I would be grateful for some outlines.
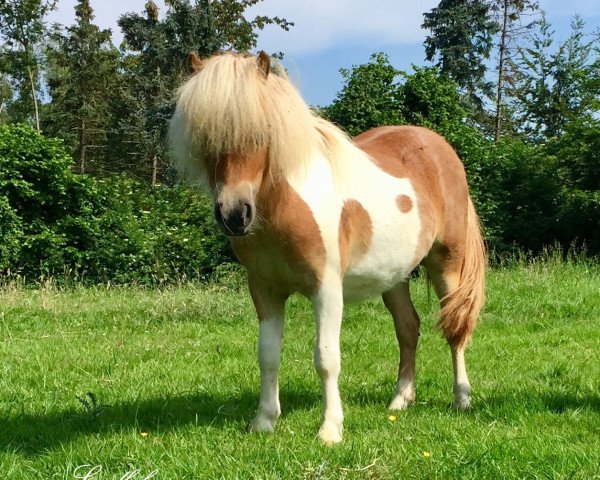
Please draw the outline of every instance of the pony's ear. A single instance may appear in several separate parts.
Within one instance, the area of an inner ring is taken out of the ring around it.
[[[192,72],[192,73],[196,73],[198,71],[202,68],[204,62],[197,56],[195,52],[190,52],[188,55],[187,62],[189,67]]]
[[[258,67],[265,77],[265,78],[268,77],[269,72],[270,68],[270,56],[265,52],[261,50],[258,55],[257,60]]]

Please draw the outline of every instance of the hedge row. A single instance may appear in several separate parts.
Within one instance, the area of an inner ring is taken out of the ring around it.
[[[94,282],[157,284],[189,278],[207,278],[220,264],[234,260],[228,242],[217,230],[212,219],[210,203],[192,187],[152,187],[125,177],[98,179],[73,173],[71,169],[72,161],[59,141],[45,138],[26,125],[5,125],[0,128],[0,270],[6,274],[23,277],[29,281],[37,281],[41,278],[72,279]]]
[[[26,125],[0,125],[0,273],[9,277],[19,276],[32,283],[51,276],[60,281],[71,279],[87,282],[135,283],[153,285],[178,281],[185,278],[206,279],[221,265],[235,261],[227,241],[214,224],[210,202],[191,186],[152,187],[125,177],[99,179],[72,173],[72,160],[58,140],[45,138]],[[545,145],[530,145],[517,140],[493,144],[472,128],[454,126],[445,130],[437,126],[459,152],[466,166],[474,200],[483,222],[490,250],[501,254],[517,250],[536,253],[548,245],[560,244],[565,252],[574,245],[586,248],[588,255],[600,255],[600,126],[581,125],[581,131],[570,131],[564,138]]]

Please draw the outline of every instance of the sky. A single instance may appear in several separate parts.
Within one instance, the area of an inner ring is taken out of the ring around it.
[[[265,0],[248,10],[248,18],[259,14],[282,17],[296,24],[287,32],[275,26],[268,26],[260,33],[257,48],[270,52],[284,52],[284,64],[291,78],[298,87],[308,104],[324,106],[330,104],[342,87],[342,78],[338,70],[367,62],[373,53],[384,52],[388,54],[392,65],[401,70],[411,71],[411,64],[422,65],[426,63],[423,44],[426,34],[421,28],[423,13],[430,10],[438,4],[439,0]],[[600,30],[600,0],[539,0],[540,6],[555,29],[557,40],[566,38],[569,33],[569,24],[574,14],[578,13],[586,22],[586,31],[591,32]],[[116,23],[119,16],[127,12],[143,12],[146,0],[90,0],[96,16],[95,23],[102,28],[111,28],[115,44],[119,46],[122,36]],[[69,25],[74,22],[74,6],[77,0],[59,0],[58,9],[49,16],[48,21]],[[154,0],[162,11],[166,9],[162,0]]]

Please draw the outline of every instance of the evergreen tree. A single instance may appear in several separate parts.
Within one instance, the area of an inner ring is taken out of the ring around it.
[[[94,16],[89,0],[78,0],[75,10],[76,23],[64,31],[60,29],[51,35],[51,46],[47,49],[48,69],[48,86],[52,101],[45,109],[45,128],[51,135],[63,138],[72,151],[80,172],[95,171],[89,164],[94,162],[96,171],[106,145],[108,128],[111,123],[111,99],[119,84],[118,62],[120,53],[112,46],[110,30],[102,30],[92,23]]]
[[[153,1],[149,0],[146,4],[144,14],[128,14],[121,16],[118,22],[124,34],[124,47],[131,52],[124,60],[127,70],[127,89],[121,99],[120,109],[126,116],[126,122],[121,119],[116,128],[115,142],[129,142],[131,158],[139,176],[150,179],[153,186],[166,175],[169,166],[164,143],[164,135],[172,110],[172,100],[173,92],[185,74],[185,60],[190,51],[198,52],[202,56],[208,56],[219,50],[225,44],[214,28],[214,17],[209,0],[199,0],[193,5],[187,0],[170,0],[164,20],[159,18],[159,9]]]
[[[168,178],[170,164],[165,149],[164,134],[173,110],[173,92],[187,74],[185,67],[188,54],[195,51],[200,57],[209,56],[224,48],[248,49],[256,45],[257,31],[269,24],[276,24],[287,30],[291,24],[279,18],[258,17],[250,21],[244,17],[245,9],[263,0],[194,0],[168,0],[165,17],[161,20],[157,5],[151,0],[146,3],[144,14],[127,14],[120,17],[118,23],[124,34],[124,49],[130,53],[123,59],[127,77],[127,90],[119,100],[118,110],[122,113],[115,128],[114,145],[128,145],[127,152],[139,176],[150,180],[153,185]]]
[[[256,47],[258,32],[268,25],[275,25],[286,31],[295,24],[279,17],[257,16],[251,20],[247,20],[245,14],[247,9],[263,1],[264,0],[218,0],[210,2],[214,13],[214,25],[218,34],[224,39],[225,43],[228,47],[238,51],[248,51]]]
[[[516,66],[518,78],[513,92],[522,130],[536,140],[561,136],[569,122],[598,116],[600,94],[600,56],[598,52],[598,33],[591,40],[587,40],[584,31],[584,22],[577,16],[573,19],[571,36],[553,50],[553,32],[549,23],[542,17],[539,33],[534,34],[531,46],[520,50],[520,58]]]
[[[513,64],[516,43],[522,39],[530,30],[535,25],[535,21],[524,21],[525,17],[529,17],[537,11],[539,7],[536,1],[528,0],[492,0],[491,9],[496,15],[499,28],[497,80],[496,85],[494,132],[495,141],[499,140],[503,124],[503,117],[505,116],[504,95],[505,90],[510,86],[512,80],[509,67]]]
[[[16,95],[11,107],[15,120],[25,120],[32,119],[38,131],[40,126],[39,104],[40,74],[38,53],[45,31],[44,16],[56,7],[57,0],[1,0],[0,5],[0,67],[0,73],[8,75]]]
[[[441,73],[456,81],[466,95],[467,99],[476,110],[483,111],[483,97],[491,95],[491,85],[485,81],[486,66],[485,61],[489,58],[493,43],[493,36],[498,30],[497,23],[490,17],[490,5],[483,0],[441,0],[438,6],[424,14],[424,21],[422,27],[430,32],[424,43],[425,47],[426,59],[435,63],[439,68]]]

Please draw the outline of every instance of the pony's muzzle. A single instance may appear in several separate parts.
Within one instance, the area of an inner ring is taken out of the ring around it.
[[[216,220],[219,226],[224,233],[229,236],[241,236],[247,234],[251,223],[254,217],[254,210],[251,202],[240,200],[232,205],[228,205],[221,202],[216,203],[214,212]]]

